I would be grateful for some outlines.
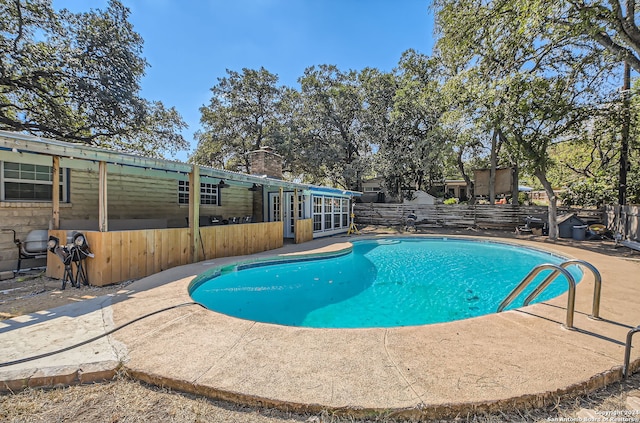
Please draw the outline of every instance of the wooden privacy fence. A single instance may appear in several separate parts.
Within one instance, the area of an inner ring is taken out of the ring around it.
[[[94,257],[85,260],[89,281],[93,285],[102,286],[140,278],[177,266],[192,263],[189,228],[177,228],[175,229],[157,229],[109,232],[83,231]],[[209,259],[239,255],[251,254],[281,247],[283,243],[283,229],[282,222],[261,223],[204,227],[200,228],[202,242],[200,255],[202,259]],[[48,252],[46,276],[62,279],[64,272],[64,265],[56,255]],[[68,231],[60,230],[50,230],[49,234],[60,239],[60,243],[66,243]]]
[[[442,204],[432,205],[414,205],[404,204],[360,203],[355,206],[356,223],[368,225],[387,225],[391,226],[404,225],[408,214],[414,211],[417,216],[417,225],[425,227],[475,227],[489,229],[503,229],[512,230],[517,226],[524,225],[526,216],[545,217],[548,211],[547,207],[539,206],[487,205],[446,205]],[[602,219],[602,210],[576,210],[558,207],[558,215],[570,212],[576,213],[580,217],[591,223]]]
[[[616,205],[614,206],[607,206],[605,210],[605,224],[607,228],[615,232],[622,234],[625,239],[636,241],[640,240],[640,205],[630,205],[622,206]]]
[[[313,219],[301,219],[295,221],[294,235],[295,237],[294,241],[296,244],[301,243],[307,242],[313,240]]]
[[[282,222],[267,222],[269,223],[239,224],[217,226],[201,227],[200,231],[202,242],[201,248],[203,249],[204,259],[211,259],[216,258],[251,254],[278,248],[283,246],[283,226]]]

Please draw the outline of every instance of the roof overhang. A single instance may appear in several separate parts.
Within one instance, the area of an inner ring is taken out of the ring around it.
[[[24,134],[0,130],[0,150],[6,150],[18,153],[28,153],[62,157],[66,158],[111,164],[169,172],[188,174],[193,171],[194,165],[182,162],[146,157],[130,153],[111,150],[83,144],[72,143]],[[198,166],[200,170],[200,175],[243,183],[264,185],[272,187],[281,187],[287,189],[309,189],[309,185],[286,181],[259,175],[251,175],[218,169],[206,166]]]
[[[326,194],[354,197],[358,197],[362,196],[362,192],[353,191],[321,186],[310,185],[306,187],[311,193]]]

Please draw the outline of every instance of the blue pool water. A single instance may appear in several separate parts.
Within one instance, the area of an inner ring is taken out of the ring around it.
[[[499,304],[520,281],[538,264],[564,262],[565,258],[536,250],[493,242],[452,239],[392,239],[355,241],[351,252],[337,257],[279,263],[275,262],[226,267],[198,277],[190,287],[191,298],[212,310],[244,319],[285,325],[321,328],[347,328],[388,327],[429,324],[470,318],[495,312]],[[565,292],[568,286],[566,279],[560,275],[534,302],[551,299]],[[525,297],[549,271],[544,271],[509,308],[521,307]],[[583,274],[575,265],[569,269],[578,282]]]

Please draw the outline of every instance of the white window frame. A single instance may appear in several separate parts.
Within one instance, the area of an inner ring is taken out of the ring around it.
[[[323,205],[324,199],[320,196],[312,196],[312,207],[313,229],[314,232],[321,232],[324,226],[323,223]]]
[[[13,202],[51,202],[53,198],[44,199],[22,198],[6,198],[6,183],[13,183],[37,185],[43,185],[52,186],[53,183],[51,174],[52,170],[52,166],[29,163],[25,163],[8,161],[0,161],[0,201]],[[69,202],[67,182],[68,176],[68,168],[60,168],[60,182],[61,202]],[[6,163],[15,164],[19,166],[18,173],[18,177],[5,177]],[[25,174],[34,173],[34,175],[48,175],[47,179],[32,179],[23,177],[23,173]],[[23,166],[34,166],[34,172],[22,169]],[[38,167],[48,169],[37,173]]]
[[[342,232],[349,227],[349,198],[327,195],[313,195],[312,197],[312,207],[313,229],[313,233],[333,233]]]
[[[217,184],[208,182],[200,182],[200,205],[205,206],[217,206],[221,205],[220,196],[220,190]],[[189,205],[189,180],[178,180],[178,205]]]

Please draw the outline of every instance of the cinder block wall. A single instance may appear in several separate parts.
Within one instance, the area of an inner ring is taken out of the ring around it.
[[[16,269],[18,257],[18,251],[16,246],[13,241],[13,234],[9,229],[15,230],[17,238],[23,240],[31,230],[42,229],[48,229],[52,213],[51,203],[0,202],[0,229],[4,229],[0,233],[0,271]]]

